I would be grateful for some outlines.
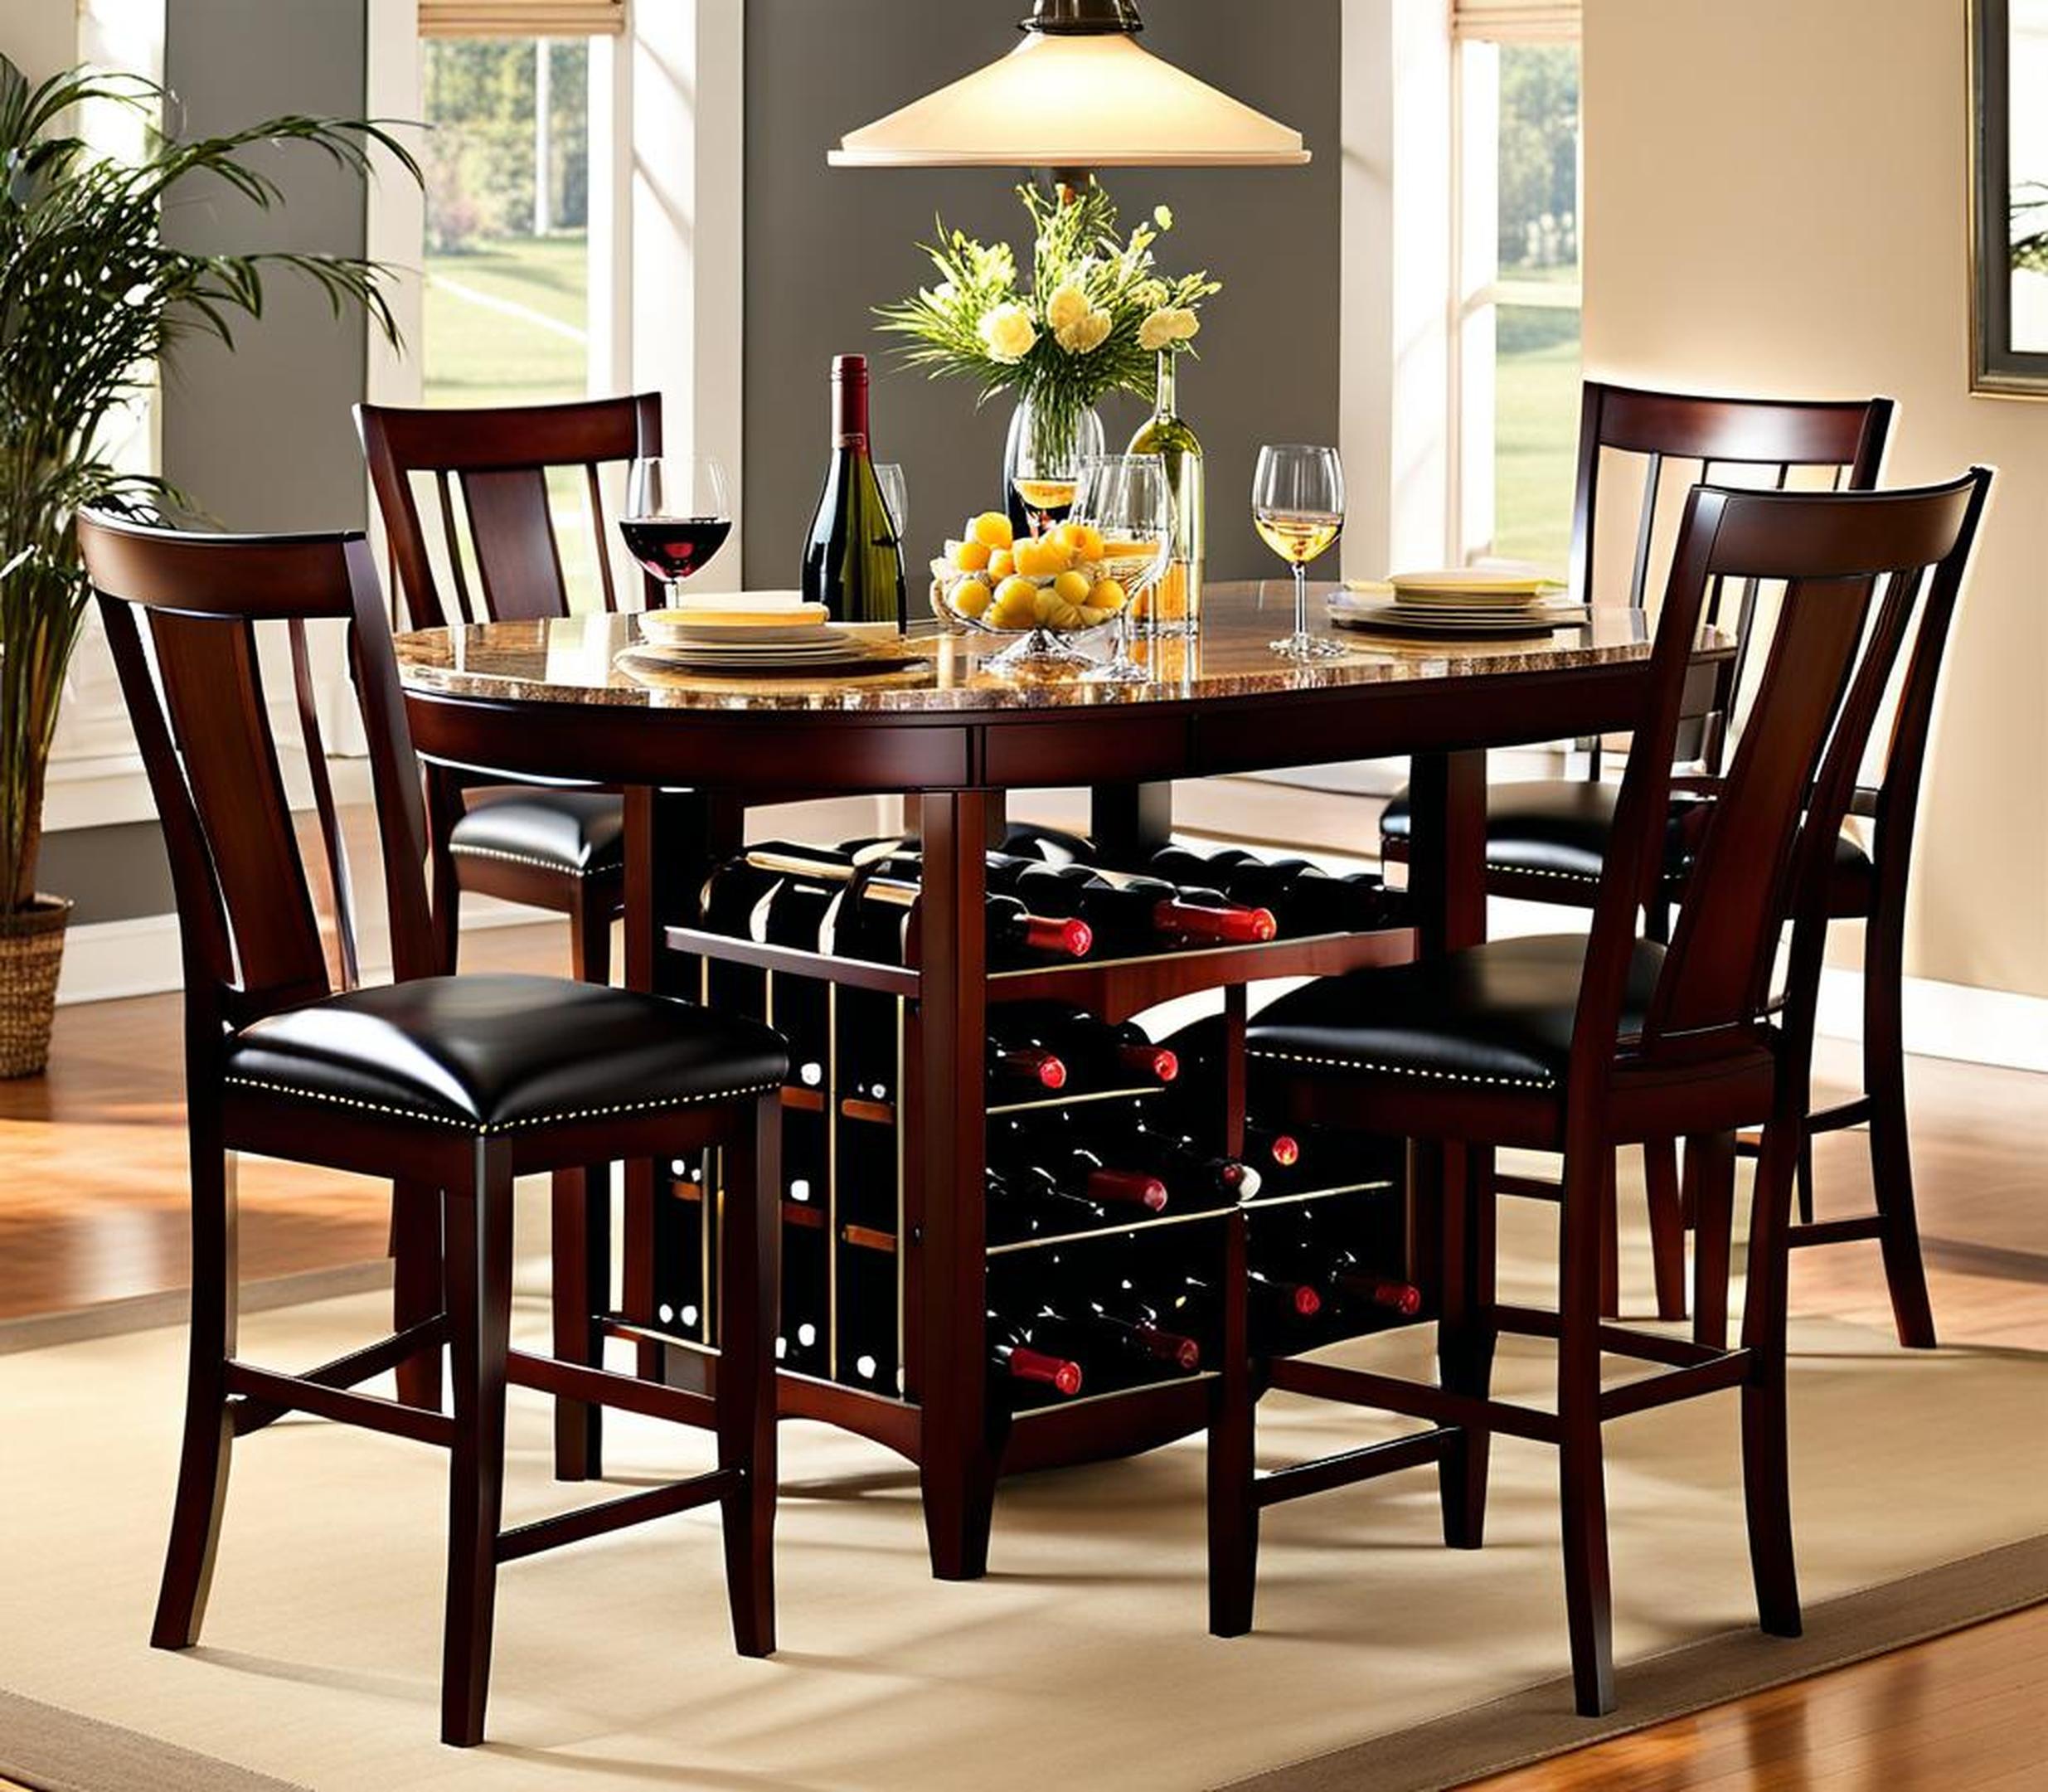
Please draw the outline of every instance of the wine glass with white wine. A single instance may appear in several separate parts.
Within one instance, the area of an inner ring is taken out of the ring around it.
[[[1308,624],[1307,567],[1340,539],[1345,522],[1346,497],[1342,464],[1337,450],[1325,447],[1290,444],[1262,447],[1255,469],[1252,501],[1255,525],[1262,540],[1291,567],[1294,580],[1294,629],[1292,635],[1269,643],[1272,652],[1295,660],[1308,661],[1343,656],[1349,648],[1327,635],[1312,634]]]
[[[1133,618],[1142,599],[1157,588],[1172,561],[1174,513],[1172,495],[1163,459],[1157,454],[1094,456],[1083,464],[1070,521],[1096,529],[1104,539],[1100,562],[1104,576],[1123,585],[1126,600],[1117,617],[1117,648],[1112,660],[1085,673],[1083,682],[1093,683],[1136,683],[1150,682],[1150,673],[1131,656]]]
[[[1014,494],[1026,512],[1032,537],[1043,537],[1070,517],[1084,463],[1104,453],[1104,434],[1100,418],[1092,410],[1080,412],[1066,430],[1024,428],[1012,450],[1012,480]]]

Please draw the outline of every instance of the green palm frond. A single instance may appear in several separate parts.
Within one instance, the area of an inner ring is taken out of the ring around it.
[[[80,67],[33,85],[0,58],[0,911],[25,905],[33,895],[45,775],[65,680],[90,595],[78,564],[70,520],[87,503],[146,510],[172,496],[160,481],[119,471],[105,457],[108,428],[191,337],[211,337],[231,346],[236,325],[264,315],[267,279],[276,274],[312,282],[337,316],[360,308],[394,345],[400,338],[380,265],[361,259],[288,251],[211,255],[175,250],[163,240],[163,215],[184,182],[210,177],[260,214],[284,203],[282,187],[249,158],[274,145],[304,144],[339,168],[366,178],[381,149],[416,181],[420,171],[407,148],[379,123],[285,114],[228,134],[181,139],[155,127],[167,95],[152,82]],[[75,121],[87,105],[114,106],[135,114],[149,129],[141,152],[129,158],[109,154],[78,134]]]

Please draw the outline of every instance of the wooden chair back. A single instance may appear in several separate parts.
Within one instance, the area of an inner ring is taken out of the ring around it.
[[[340,623],[369,748],[396,975],[429,975],[435,968],[424,868],[426,838],[421,784],[410,745],[384,600],[369,548],[360,533],[245,538],[174,532],[88,512],[76,523],[85,571],[95,590],[167,841],[184,948],[189,1035],[194,1042],[353,985],[358,975],[354,897],[320,730],[307,636],[308,624]],[[323,868],[332,891],[340,948],[338,976],[328,965],[307,862],[294,819],[262,665],[259,624],[279,625],[289,641],[297,718],[314,794]]]
[[[1720,587],[1730,581],[1782,582],[1784,595],[1762,640],[1756,697],[1714,803],[1704,809],[1687,891],[1637,1051],[1648,1056],[1699,1052],[1754,1027],[1768,1009],[1777,949],[1788,924],[1795,927],[1795,951],[1817,964],[1830,868],[1861,764],[1898,660],[1916,625],[1945,635],[1992,476],[1982,468],[1949,484],[1919,490],[1855,493],[1764,493],[1700,487],[1690,495],[1657,627],[1644,719],[1633,741],[1594,921],[1575,1046],[1611,1058],[1639,909],[1656,901],[1665,870],[1672,757],[1691,647]]]
[[[659,396],[644,395],[533,407],[405,409],[363,404],[355,408],[358,429],[409,615],[415,628],[560,617],[571,608],[548,475],[561,469],[581,473],[603,601],[607,612],[619,608],[601,475],[605,467],[662,452]],[[420,478],[431,480],[453,606],[439,580],[415,485]],[[659,605],[662,587],[651,577],[645,580],[646,603]]]
[[[1804,469],[1827,474],[1828,490],[1871,490],[1878,480],[1895,407],[1890,398],[1832,401],[1723,397],[1657,392],[1589,381],[1584,386],[1570,556],[1570,588],[1590,600],[1603,501],[1619,498],[1619,461],[1640,465],[1641,483],[1627,592],[1629,606],[1642,611],[1657,579],[1658,520],[1677,476],[1692,483],[1767,484],[1782,491]],[[1732,712],[1748,682],[1750,643],[1763,581],[1745,580],[1730,606],[1717,587],[1704,620],[1735,634],[1738,650],[1707,711],[1685,717],[1676,745],[1678,758],[1720,769]]]

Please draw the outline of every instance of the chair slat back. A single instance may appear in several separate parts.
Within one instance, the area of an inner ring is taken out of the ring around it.
[[[564,522],[556,513],[548,476],[553,471],[581,471],[589,496],[588,518],[602,598],[607,611],[619,607],[599,478],[602,469],[662,451],[659,396],[644,395],[561,405],[471,409],[412,409],[366,405],[356,407],[358,428],[411,624],[422,628],[562,616],[572,607],[561,550]],[[415,480],[429,475],[436,502],[438,532],[449,570],[444,586],[436,568]],[[646,602],[658,605],[662,587],[647,578]]]
[[[1645,716],[1633,741],[1594,921],[1579,1026],[1588,1045],[1610,1051],[1639,908],[1655,899],[1662,877],[1672,755],[1687,659],[1716,579],[1783,583],[1784,596],[1759,648],[1760,673],[1748,721],[1703,827],[1670,947],[1638,1050],[1652,1056],[1752,1027],[1764,1012],[1777,949],[1786,925],[1820,923],[1835,844],[1887,685],[1915,624],[1951,614],[1992,475],[1979,469],[1947,486],[1890,493],[1750,492],[1701,487],[1691,493],[1658,620]]]
[[[316,1000],[357,976],[355,902],[317,721],[305,625],[322,619],[342,622],[369,747],[396,967],[400,978],[429,974],[435,967],[425,883],[424,809],[381,591],[366,544],[359,534],[247,538],[184,534],[86,512],[76,524],[85,568],[95,589],[168,847],[185,950],[189,1015],[197,1034]],[[277,624],[291,637],[295,692],[341,945],[339,977],[330,971],[265,692],[257,630]]]
[[[1690,483],[1766,483],[1770,489],[1787,489],[1796,469],[1827,473],[1829,488],[1870,489],[1878,480],[1895,408],[1889,399],[1844,401],[1735,398],[1657,392],[1589,381],[1584,388],[1570,561],[1571,588],[1591,600],[1603,501],[1627,501],[1609,462],[1621,457],[1638,458],[1643,468],[1626,601],[1641,611],[1657,585],[1659,519],[1667,514],[1675,474]],[[1731,615],[1725,590],[1717,580],[1705,619],[1735,634],[1738,650],[1707,711],[1685,718],[1675,745],[1678,757],[1718,770],[1730,730],[1730,716],[1750,679],[1749,643],[1758,607],[1759,580],[1742,580]]]

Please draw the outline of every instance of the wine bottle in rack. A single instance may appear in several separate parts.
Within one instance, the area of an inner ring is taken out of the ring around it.
[[[1307,1348],[1315,1340],[1324,1303],[1321,1294],[1311,1283],[1253,1268],[1247,1274],[1249,1330],[1255,1348],[1286,1352]],[[1191,1333],[1221,1336],[1223,1333],[1225,1293],[1220,1275],[1194,1273],[1182,1275],[1167,1309],[1172,1321]]]
[[[827,984],[813,978],[781,974],[772,978],[770,1023],[789,1040],[792,1083],[821,1091],[825,1083],[829,1047],[829,1002]],[[838,886],[790,876],[784,878],[755,912],[759,943],[783,945],[816,953],[820,949],[822,925],[838,892]]]
[[[989,1017],[989,1037],[1010,1050],[1029,1050],[1051,1056],[1063,1066],[1065,1076],[1045,1085],[1055,1090],[1074,1084],[1079,1090],[1160,1087],[1172,1083],[1178,1074],[1178,1059],[1171,1050],[1157,1044],[1136,1022],[1108,1023],[1080,1009],[1056,1003],[1004,1004]]]
[[[1096,863],[1099,856],[1094,843],[1087,838],[1036,823],[1017,822],[1007,826],[1002,850],[1004,853],[1020,857],[1036,859],[1056,866],[1077,863],[1089,865]]]
[[[1071,1143],[1056,1114],[1046,1126],[1030,1124],[1042,1116],[1034,1113],[996,1116],[990,1123],[988,1155],[993,1165],[1023,1174],[1047,1176],[1062,1191],[1106,1209],[1128,1208],[1134,1218],[1165,1212],[1172,1200],[1169,1186],[1161,1177],[1145,1168],[1128,1165],[1082,1144]]]
[[[877,962],[906,964],[918,962],[921,895],[919,884],[878,876],[847,881],[826,949]],[[1088,957],[1093,945],[1092,929],[1077,918],[1034,915],[1014,898],[991,894],[984,902],[987,948],[991,969],[1019,968]]]
[[[1200,1345],[1192,1338],[1122,1318],[1104,1301],[1090,1299],[1070,1310],[1048,1302],[1041,1304],[1029,1322],[1029,1333],[1036,1347],[1077,1363],[1090,1387],[1140,1383],[1196,1371],[1201,1363]]]
[[[732,860],[716,867],[706,879],[700,897],[701,925],[705,930],[743,940],[756,940],[756,913],[762,902],[780,885],[780,875],[750,866],[743,860]],[[708,1005],[724,1012],[759,1019],[766,1014],[767,974],[756,969],[714,959],[706,959],[705,992]]]
[[[992,1372],[999,1379],[1024,1390],[1045,1390],[1068,1398],[1080,1393],[1085,1380],[1082,1366],[1074,1360],[1037,1348],[1031,1328],[992,1310],[987,1314],[987,1337]]]
[[[900,630],[907,628],[906,586],[901,542],[877,480],[870,448],[870,366],[862,354],[837,357],[832,366],[833,451],[804,551],[802,585],[806,601],[824,605],[836,623],[892,623]]]
[[[991,861],[991,885],[1044,911],[1071,913],[1086,920],[1095,933],[1099,955],[1141,955],[1177,945],[1262,943],[1276,936],[1277,921],[1266,910],[1243,905],[1212,889],[1182,888],[1156,878],[1109,876],[1079,865],[1058,867],[1008,857]]]
[[[1265,1128],[1248,1119],[1245,1136],[1245,1154],[1260,1181],[1248,1199],[1263,1196],[1269,1199],[1302,1192],[1308,1185],[1302,1174],[1303,1152],[1300,1139],[1296,1133]]]
[[[1026,1165],[991,1168],[986,1175],[986,1236],[990,1245],[1011,1244],[1089,1231],[1112,1225],[1119,1216],[1108,1206],[1061,1187],[1056,1179],[1042,1167]]]
[[[1299,857],[1269,862],[1240,848],[1228,848],[1205,855],[1183,847],[1168,847],[1153,856],[1152,868],[1160,877],[1216,885],[1232,901],[1266,909],[1274,915],[1281,937],[1293,938],[1327,933],[1364,932],[1393,925],[1390,903],[1381,877],[1370,872],[1334,874]]]

